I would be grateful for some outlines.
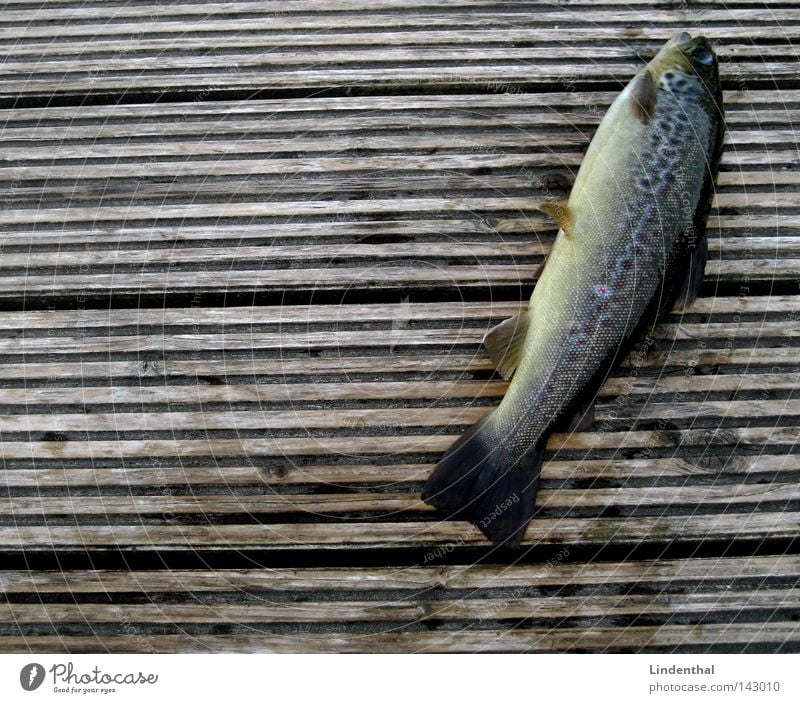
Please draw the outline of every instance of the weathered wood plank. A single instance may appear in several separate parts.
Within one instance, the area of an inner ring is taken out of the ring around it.
[[[163,379],[168,386],[170,379],[188,379],[207,385],[207,379],[223,377],[230,383],[262,381],[261,377],[280,376],[292,381],[305,374],[374,374],[377,364],[385,374],[414,374],[427,372],[470,373],[491,371],[494,367],[484,354],[467,354],[449,353],[444,357],[424,352],[412,355],[341,356],[334,361],[326,357],[321,359],[304,356],[277,359],[253,357],[248,359],[225,358],[221,369],[219,360],[176,359],[104,361],[25,361],[23,378],[33,381],[48,381],[54,385],[66,381],[103,379],[128,385],[131,379]],[[692,370],[705,367],[754,367],[760,372],[768,365],[773,373],[781,371],[783,366],[796,366],[797,351],[794,347],[714,348],[705,346],[699,349],[655,351],[642,355],[637,354],[623,362],[622,368],[663,369],[670,374],[681,368],[684,374],[693,375]],[[16,364],[1,363],[0,368],[0,382],[19,380],[20,374]]]
[[[386,636],[385,646],[394,651],[462,651],[469,649],[476,651],[549,651],[581,649],[637,649],[686,645],[751,644],[755,642],[785,643],[798,641],[798,629],[795,622],[788,621],[763,624],[695,625],[634,626],[623,628],[589,628],[582,630],[523,629],[472,633],[424,633],[416,634],[394,633]],[[359,638],[349,643],[339,638],[321,636],[313,638],[310,650],[322,644],[321,652],[327,647],[340,651],[376,651],[375,644],[380,648],[382,638]],[[175,640],[183,639],[189,647],[206,646],[212,643],[209,637],[200,638],[194,646],[178,635]],[[247,650],[247,635],[235,643],[234,649],[243,646]],[[263,649],[264,645],[253,636],[250,646]]]
[[[421,427],[435,428],[445,432],[453,432],[461,425],[469,425],[482,419],[490,409],[483,407],[417,407],[413,408],[366,409],[334,408],[323,410],[292,409],[288,410],[174,412],[58,413],[43,415],[0,415],[0,432],[8,433],[137,432],[157,431],[182,432],[191,431],[208,432],[216,430],[235,432],[250,430],[292,430],[339,429],[350,432],[373,429],[401,431],[406,428]],[[623,403],[597,404],[594,421],[659,419],[670,420],[710,418],[800,418],[800,401],[782,400],[771,401],[704,401],[698,402],[629,404]]]
[[[17,108],[9,113],[0,133],[0,140],[11,146],[23,144],[35,145],[36,141],[91,141],[137,139],[145,142],[198,136],[222,138],[287,135],[304,136],[363,129],[368,126],[373,134],[412,129],[423,131],[442,129],[472,133],[489,125],[503,131],[512,126],[537,134],[549,134],[556,138],[572,131],[587,135],[596,127],[608,105],[597,93],[581,93],[587,104],[576,107],[565,94],[555,93],[532,104],[518,93],[511,102],[502,94],[496,102],[481,94],[466,96],[438,96],[435,103],[429,98],[415,96],[408,99],[366,97],[352,98],[343,104],[335,99],[320,98],[318,102],[267,100],[213,103],[207,106],[200,105],[189,114],[178,114],[166,103],[145,113],[126,106],[111,106],[107,108],[73,108],[71,114],[55,108],[41,110]],[[736,133],[792,124],[798,115],[792,91],[787,91],[766,104],[756,99],[736,105],[726,116],[726,125]],[[256,113],[252,105],[260,105],[262,112]],[[759,91],[758,96],[770,95],[769,91]],[[553,96],[564,95],[560,103]]]
[[[708,647],[724,645],[737,650],[758,644],[768,646],[797,645],[800,635],[796,621],[773,621],[768,623],[741,623],[581,628],[521,628],[474,631],[416,632],[399,632],[372,634],[322,634],[305,632],[301,635],[265,634],[235,635],[159,635],[146,640],[153,651],[165,653],[212,652],[317,652],[364,653],[387,652],[397,653],[470,652],[645,651],[661,648],[693,648],[706,651]],[[141,652],[142,636],[65,636],[0,636],[0,652]]]
[[[310,484],[340,485],[365,484],[398,485],[411,482],[422,483],[431,471],[431,464],[310,464],[273,470],[268,461],[265,465],[217,466],[175,466],[166,461],[150,467],[105,468],[92,465],[82,467],[5,469],[0,474],[0,485],[12,488],[92,488],[101,490],[106,487],[150,488],[157,493],[166,486],[223,486],[227,489],[267,484],[274,487]],[[608,459],[552,460],[545,462],[542,471],[542,481],[580,481],[595,480],[626,481],[681,478],[688,482],[729,475],[733,476],[786,475],[789,481],[800,468],[800,458],[796,455],[775,455],[760,454],[753,456],[737,456],[728,458],[721,464],[705,457],[691,458]]]
[[[63,460],[92,458],[96,460],[143,457],[216,458],[246,456],[255,461],[268,457],[339,455],[343,456],[383,454],[442,453],[457,439],[457,435],[359,436],[355,436],[216,439],[193,440],[175,439],[67,441],[4,441],[2,450],[5,460],[45,458]],[[721,428],[714,430],[631,431],[625,432],[585,432],[566,435],[557,433],[553,435],[547,445],[550,450],[588,450],[634,448],[702,448],[731,446],[742,447],[793,447],[797,442],[797,427],[773,427]]]
[[[13,405],[49,407],[63,405],[117,405],[121,406],[151,404],[170,405],[184,403],[281,403],[307,401],[366,400],[440,400],[446,398],[502,398],[509,383],[500,379],[487,381],[462,380],[415,382],[396,381],[328,383],[268,383],[153,386],[115,386],[0,388],[0,405]],[[800,373],[775,373],[765,374],[721,374],[710,376],[639,376],[610,378],[601,388],[598,394],[604,396],[639,394],[644,395],[675,392],[738,392],[748,390],[790,390],[798,388]]]
[[[332,134],[306,135],[301,131],[293,139],[263,138],[260,131],[257,138],[233,140],[207,138],[190,141],[99,143],[86,140],[85,144],[65,142],[47,146],[41,145],[11,146],[4,148],[4,160],[17,162],[22,161],[34,166],[36,161],[45,161],[51,165],[54,159],[119,159],[146,158],[157,154],[162,161],[164,157],[255,155],[270,155],[299,152],[319,154],[367,148],[371,151],[430,151],[460,148],[508,150],[515,149],[520,151],[546,148],[564,150],[570,147],[585,147],[588,142],[587,135],[580,131],[521,131],[508,124],[498,125],[490,132],[471,132],[466,143],[464,134],[431,134],[421,130],[413,134],[373,135],[365,142],[363,135],[346,131]],[[729,130],[724,137],[729,148],[750,146],[783,147],[796,141],[796,136],[791,129],[755,129]]]
[[[19,59],[16,53],[10,55],[2,69],[9,74],[34,78],[39,74],[57,74],[62,72],[68,76],[113,77],[117,72],[121,78],[135,72],[139,76],[148,71],[181,73],[185,71],[217,71],[229,76],[232,66],[236,67],[235,75],[256,69],[340,67],[347,64],[373,64],[377,67],[389,63],[397,65],[400,72],[406,66],[424,65],[436,71],[437,63],[447,67],[461,63],[468,72],[473,72],[475,63],[520,62],[520,67],[527,68],[539,64],[536,68],[546,76],[553,71],[574,71],[582,58],[572,47],[558,48],[550,46],[515,47],[477,47],[465,45],[459,47],[391,48],[376,49],[355,47],[320,49],[310,47],[302,52],[286,46],[279,51],[267,51],[258,54],[238,52],[210,53],[200,56],[164,52],[148,55],[132,55],[119,51],[100,58],[94,56],[90,58],[72,57],[66,63],[61,56],[47,57],[54,52],[52,46],[39,61]],[[588,80],[604,73],[613,74],[621,69],[627,73],[635,66],[631,61],[635,56],[630,47],[621,43],[617,45],[599,45],[592,47],[592,63],[587,62],[581,78]],[[746,58],[771,59],[794,58],[791,46],[739,44],[718,46],[720,61],[741,66]],[[553,59],[564,59],[564,64],[553,65]]]
[[[298,78],[302,78],[303,91],[314,91],[329,88],[368,88],[372,90],[397,91],[412,88],[419,90],[438,90],[451,86],[498,87],[502,90],[518,86],[543,85],[563,87],[580,75],[584,81],[605,84],[614,80],[624,83],[630,80],[641,67],[641,62],[599,64],[594,62],[549,64],[530,63],[524,60],[510,61],[504,65],[453,65],[445,63],[435,68],[346,68],[318,69],[312,64],[303,69],[277,69],[268,62],[251,70],[241,70],[234,64],[225,69],[188,71],[182,67],[165,76],[133,69],[117,75],[100,73],[74,78],[64,74],[53,80],[49,74],[23,74],[18,78],[0,78],[0,98],[6,99],[23,97],[92,95],[98,96],[134,93],[198,93],[203,90],[234,90],[252,92],[259,89],[293,91],[298,89]],[[745,84],[764,80],[766,75],[770,82],[790,81],[796,76],[793,64],[785,62],[738,61],[735,80]],[[101,27],[75,33],[95,36]],[[795,40],[800,31],[795,29],[791,34]],[[122,89],[123,80],[129,84]],[[35,27],[28,34],[34,35]],[[748,36],[753,34],[745,29]]]
[[[476,598],[452,600],[427,600],[411,599],[379,601],[359,601],[262,604],[195,604],[113,605],[89,603],[73,604],[0,604],[0,622],[23,628],[30,625],[49,624],[55,629],[72,624],[91,626],[122,621],[143,625],[164,625],[176,628],[185,625],[229,623],[238,625],[280,623],[350,623],[367,621],[373,623],[399,622],[416,623],[471,620],[492,621],[507,619],[573,618],[636,616],[705,616],[711,610],[718,615],[763,610],[791,610],[800,606],[800,590],[766,589],[761,591],[732,593],[704,592],[634,595],[521,598]]]
[[[466,118],[477,110],[488,119],[499,113],[501,121],[509,123],[503,116],[509,110],[514,115],[541,115],[545,125],[552,121],[591,125],[596,123],[619,92],[571,90],[537,93],[535,104],[531,104],[529,95],[512,92],[486,94],[442,95],[315,97],[313,101],[292,98],[198,101],[193,103],[191,113],[187,115],[185,103],[90,105],[75,107],[16,107],[5,114],[4,130],[22,122],[33,136],[39,134],[38,129],[50,130],[56,122],[65,135],[87,123],[98,130],[98,136],[129,136],[143,131],[156,138],[160,130],[191,130],[192,122],[207,120],[223,131],[228,120],[246,119],[259,129],[264,129],[264,115],[270,116],[270,125],[280,115],[280,122],[304,120],[303,127],[315,131],[327,124],[338,125],[341,118],[346,125],[348,118],[356,120],[355,124],[363,126],[363,114],[366,110],[378,126],[389,120],[401,120],[400,124],[421,126]],[[726,119],[741,120],[757,127],[772,122],[767,116],[776,113],[785,127],[787,117],[800,106],[800,89],[725,91]],[[413,33],[395,33],[394,37],[414,39]],[[313,122],[311,117],[327,114],[327,120]],[[111,123],[121,131],[104,133],[103,128],[112,129]],[[27,45],[17,44],[13,50],[23,50]],[[316,35],[319,41],[325,41],[325,35]],[[412,114],[416,111],[423,112],[417,117]],[[85,43],[80,43],[81,50],[85,50]]]
[[[390,153],[344,157],[318,155],[270,159],[259,154],[251,158],[209,160],[206,154],[187,154],[167,160],[155,154],[122,164],[99,161],[88,166],[74,164],[71,156],[57,164],[58,179],[54,178],[54,164],[16,162],[0,171],[0,190],[10,203],[31,201],[38,186],[43,205],[71,196],[73,187],[76,205],[100,198],[111,200],[123,197],[144,200],[168,194],[174,198],[185,197],[190,191],[206,199],[221,195],[223,183],[240,198],[253,195],[253,180],[260,179],[263,196],[275,197],[303,193],[328,196],[336,191],[365,192],[369,186],[374,194],[401,187],[413,192],[454,187],[468,191],[497,187],[512,194],[516,190],[533,192],[540,187],[537,178],[548,171],[574,171],[580,162],[581,154],[559,151],[556,155],[532,151],[531,143],[514,154],[502,153],[506,147],[472,145],[473,135],[465,134],[459,137],[465,153],[446,153],[434,155]],[[719,181],[719,193],[727,194],[729,189],[747,187],[749,193],[796,185],[794,175],[780,170],[792,166],[792,152],[772,149],[768,151],[726,152]],[[761,218],[761,227],[784,221],[780,216],[792,221],[785,213]],[[543,227],[541,217],[531,217],[522,231]],[[497,153],[477,156],[469,151],[474,148],[497,149]],[[288,237],[301,226],[289,221],[284,227]],[[132,191],[130,180],[140,180],[142,192]],[[105,179],[105,190],[97,191],[97,179]],[[169,188],[157,179],[173,178]],[[336,230],[344,229],[347,223],[338,220]],[[734,193],[743,204],[747,202],[742,193]],[[155,236],[164,228],[147,229]],[[241,225],[236,229],[246,233],[249,227]],[[315,223],[308,222],[305,227],[312,230]],[[74,236],[73,232],[66,231],[61,236]],[[470,222],[461,225],[469,232]],[[210,181],[197,183],[200,176]],[[360,225],[354,221],[349,227],[356,228]],[[135,225],[129,225],[132,234],[136,231]]]
[[[530,26],[545,27],[578,21],[588,24],[635,27],[646,23],[639,9],[631,8],[627,10],[585,9],[579,13],[568,9],[531,13],[523,7],[493,6],[489,10],[457,11],[421,11],[410,14],[370,12],[338,13],[332,16],[305,14],[295,16],[271,13],[265,18],[229,19],[187,17],[185,21],[165,20],[157,23],[158,34],[184,34],[193,32],[258,31],[341,29],[404,29],[412,27],[443,28],[454,25],[461,29],[513,23],[518,27]],[[14,28],[19,41],[33,38],[135,35],[142,31],[143,23],[123,22],[114,23],[86,23],[49,26],[25,25]],[[758,19],[763,23],[765,19],[770,23],[791,23],[800,19],[800,12],[795,8],[778,7],[770,10],[768,18],[758,9],[738,9],[734,8],[699,10],[693,15],[697,25],[727,23],[726,29],[736,24]],[[673,10],[649,10],[646,20],[650,26],[667,25],[684,21],[684,13]]]
[[[622,562],[593,562],[529,564],[392,567],[349,569],[325,568],[294,569],[289,568],[214,570],[103,571],[97,570],[29,571],[0,570],[0,590],[6,593],[108,593],[129,592],[190,594],[220,591],[224,592],[365,591],[387,589],[405,589],[416,592],[432,589],[471,589],[476,596],[481,589],[529,589],[534,587],[569,584],[579,586],[609,584],[674,582],[696,584],[742,579],[800,578],[800,557],[796,555],[772,555],[757,557],[684,559],[680,560],[630,560]]]
[[[334,266],[327,268],[263,268],[235,269],[198,268],[194,271],[144,271],[140,273],[91,271],[89,275],[75,273],[61,274],[12,273],[1,277],[4,296],[39,295],[59,296],[124,295],[175,293],[203,293],[218,292],[221,285],[226,292],[280,291],[317,289],[368,288],[402,289],[411,286],[451,289],[458,286],[484,289],[488,286],[516,286],[533,284],[542,265],[478,263],[449,266],[445,274],[434,260],[415,267],[411,259],[398,261],[393,259],[383,266]],[[722,282],[795,281],[800,271],[800,259],[733,260],[709,261],[705,272],[709,280]],[[412,201],[407,201],[406,206],[411,207]]]
[[[151,4],[111,6],[86,2],[77,7],[50,0],[13,0],[14,8],[28,6],[27,10],[4,10],[2,22],[42,22],[48,20],[71,22],[78,20],[98,20],[104,18],[118,22],[123,18],[144,18],[151,22],[157,21],[166,15],[170,18],[198,16],[205,18],[220,14],[227,16],[260,14],[271,15],[276,11],[271,7],[262,8],[251,2],[180,2],[167,5]],[[327,0],[316,0],[311,8],[307,3],[284,0],[280,6],[280,11],[285,14],[299,12],[304,14],[312,10],[316,13],[351,11],[363,11],[423,9],[441,11],[453,8],[461,10],[465,8],[497,8],[497,0],[406,0],[402,2],[395,0],[341,0],[334,2]],[[603,5],[608,6],[619,5],[626,8],[638,5],[649,5],[648,0],[604,0]],[[541,9],[553,5],[536,0],[514,3],[517,8]],[[596,5],[587,0],[572,0],[568,9],[582,12]],[[771,8],[792,5],[792,0],[769,0],[762,5]],[[747,0],[728,0],[726,7],[747,6],[752,4]],[[694,0],[693,6],[715,5],[717,0]]]
[[[459,159],[445,157],[437,162],[428,162],[439,172],[435,173],[420,172],[395,176],[374,172],[367,177],[363,172],[348,175],[342,174],[334,182],[330,175],[287,177],[298,167],[296,163],[288,167],[282,176],[269,177],[249,166],[248,170],[259,178],[241,177],[198,184],[189,179],[184,183],[141,182],[135,193],[130,196],[131,204],[162,198],[180,199],[189,195],[199,200],[214,199],[235,192],[237,198],[265,196],[269,199],[307,195],[317,197],[333,195],[334,190],[354,194],[365,193],[386,195],[401,188],[410,200],[436,190],[486,191],[505,192],[510,196],[528,188],[530,183],[516,174],[487,174],[482,170],[480,177],[469,171],[490,168],[488,164],[478,166],[479,159],[469,156],[466,161],[475,161],[474,165],[453,162]],[[10,188],[0,190],[10,206],[24,206],[37,199],[42,207],[55,205],[69,198],[73,206],[107,203],[129,195],[130,183],[123,181],[109,182],[99,197],[94,172],[90,184],[70,183],[49,187],[44,191],[39,183],[22,185],[10,172]],[[719,187],[718,194],[736,196],[726,205],[720,200],[721,209],[732,207],[731,202],[745,208],[756,193],[759,172],[744,172],[733,175],[746,180],[753,176],[747,193],[728,193],[724,185]],[[765,179],[774,181],[764,187],[781,188],[781,181],[789,181],[780,174],[766,174]],[[546,230],[538,218],[533,218],[527,230]],[[761,229],[772,225],[773,220],[763,214],[757,222]],[[441,173],[448,161],[463,173]],[[522,162],[515,165],[521,170],[530,171],[530,164]],[[756,247],[760,239],[752,235],[750,245]],[[772,243],[773,249],[782,242],[777,236]],[[39,169],[41,177],[47,178],[46,169]],[[134,178],[135,165],[127,177]],[[121,169],[117,169],[116,176],[125,176]],[[65,256],[75,256],[79,254],[65,252]],[[381,159],[384,167],[392,165]],[[401,164],[396,166],[408,167],[410,163]],[[275,169],[275,164],[270,164],[269,170]],[[266,250],[261,255],[270,255]]]
[[[521,303],[516,301],[493,300],[473,302],[469,301],[428,303],[416,302],[358,305],[353,304],[257,306],[151,308],[102,310],[91,309],[50,311],[40,310],[18,311],[0,311],[0,326],[7,330],[38,330],[106,328],[110,330],[132,326],[140,327],[155,326],[160,328],[171,327],[222,326],[228,330],[237,325],[253,325],[384,322],[389,324],[401,318],[405,321],[448,321],[501,320],[518,313]],[[687,314],[754,315],[773,313],[792,313],[800,311],[800,296],[789,295],[700,297],[682,313],[673,313],[672,320]]]
[[[800,401],[784,400],[766,401],[749,400],[745,401],[718,401],[659,403],[648,402],[645,406],[622,405],[618,407],[614,405],[597,407],[595,414],[596,421],[624,419],[633,420],[655,419],[684,420],[689,417],[695,420],[703,418],[762,418],[766,417],[785,418],[800,415]]]
[[[27,516],[49,515],[55,524],[61,515],[78,516],[92,515],[127,516],[135,522],[144,515],[237,515],[298,513],[313,517],[358,513],[377,513],[379,517],[390,518],[401,514],[418,519],[420,512],[430,513],[434,510],[420,501],[419,496],[406,493],[377,493],[373,494],[324,494],[236,495],[217,494],[193,496],[126,496],[112,495],[105,497],[84,496],[60,497],[16,496],[12,498],[0,498],[0,515]],[[677,506],[687,509],[710,505],[736,506],[740,504],[787,503],[800,499],[800,487],[796,484],[773,483],[765,485],[678,486],[616,489],[540,490],[536,504],[542,509],[606,508],[611,506],[644,508],[655,507],[667,508]]]
[[[552,58],[585,58],[589,63],[591,47],[607,47],[617,42],[630,46],[628,58],[634,61],[641,54],[646,55],[696,18],[677,18],[680,26],[666,27],[641,22],[641,13],[635,18],[617,15],[627,26],[610,23],[588,25],[579,11],[568,32],[544,23],[539,27],[508,21],[492,27],[477,23],[470,27],[448,27],[444,24],[432,29],[406,24],[403,32],[380,27],[365,27],[355,31],[337,26],[335,31],[308,31],[304,28],[254,32],[222,32],[210,42],[208,38],[174,32],[163,38],[138,32],[132,37],[113,32],[121,26],[111,23],[105,35],[94,34],[91,45],[92,54],[129,54],[133,59],[145,52],[156,53],[204,52],[211,53],[253,51],[273,52],[304,46],[314,49],[332,47],[395,47],[408,46],[428,48],[445,45],[452,47],[474,44],[514,46],[547,42],[554,45]],[[779,38],[789,47],[796,36],[795,25],[784,21],[780,23],[778,33],[774,24],[760,22],[736,23],[707,23],[701,31],[721,47],[728,44],[767,46]],[[11,56],[44,55],[76,56],[87,54],[87,45],[83,37],[63,33],[58,42],[47,41],[42,25],[33,26],[39,36],[28,37]],[[87,34],[95,25],[83,23],[83,30]],[[528,19],[535,21],[540,13],[531,12]]]
[[[326,245],[322,244],[258,247],[236,246],[207,248],[98,250],[93,248],[75,251],[69,250],[4,254],[0,263],[0,277],[7,270],[63,269],[78,268],[90,276],[98,268],[121,267],[120,272],[136,267],[140,269],[176,266],[194,268],[216,263],[215,269],[226,263],[240,268],[245,265],[263,267],[292,265],[298,261],[308,262],[309,266],[326,265],[337,266],[337,261],[357,262],[367,260],[380,265],[413,259],[423,260],[447,257],[451,261],[458,259],[481,262],[494,260],[498,257],[543,258],[550,252],[551,242],[539,240],[490,243],[477,241]],[[708,276],[725,277],[770,273],[775,278],[798,273],[797,259],[772,257],[800,252],[800,237],[749,237],[743,240],[736,239],[712,240],[709,248],[712,253],[725,255],[740,253],[753,259],[742,261],[711,261],[707,266]]]
[[[30,552],[57,549],[120,549],[143,548],[152,550],[251,549],[354,549],[398,547],[427,548],[486,545],[484,536],[470,523],[445,521],[431,522],[337,522],[326,523],[219,525],[115,525],[112,530],[106,525],[76,525],[0,527],[0,542],[7,551],[24,550]],[[742,544],[772,538],[796,538],[800,514],[789,512],[729,513],[723,514],[612,518],[566,518],[533,520],[522,543],[526,545],[562,544],[575,545],[639,543],[643,540],[681,540],[692,542],[707,540],[737,540]]]

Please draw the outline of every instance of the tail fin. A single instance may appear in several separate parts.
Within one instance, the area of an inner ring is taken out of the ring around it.
[[[484,443],[481,431],[485,419],[472,427],[457,440],[435,467],[423,489],[422,500],[447,514],[471,521],[496,545],[515,547],[520,545],[526,528],[534,513],[535,501],[543,455],[544,440],[534,446],[521,457],[514,457],[502,448]]]

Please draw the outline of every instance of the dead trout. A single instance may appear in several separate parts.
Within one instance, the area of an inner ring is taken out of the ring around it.
[[[699,291],[708,254],[705,228],[721,153],[724,130],[722,100],[717,59],[706,38],[683,33],[668,42],[619,95],[603,119],[585,155],[569,197],[541,206],[561,226],[526,310],[490,330],[483,341],[500,374],[513,378],[500,405],[455,442],[436,466],[423,489],[422,500],[447,513],[473,522],[493,543],[517,547],[533,514],[545,444],[552,432],[576,429],[576,417],[591,418],[590,403],[607,374],[628,352],[647,327],[672,308],[691,304]]]

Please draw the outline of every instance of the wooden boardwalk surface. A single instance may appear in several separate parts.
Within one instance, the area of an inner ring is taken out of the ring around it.
[[[800,154],[798,150],[800,2],[695,1],[677,3],[450,0],[166,2],[14,0],[0,4],[0,192],[0,651],[8,652],[365,651],[799,651],[800,405]],[[520,310],[556,232],[536,206],[576,169],[602,113],[622,86],[665,39],[684,29],[706,34],[720,50],[729,130],[709,232],[711,255],[702,296],[687,314],[670,316],[601,389],[594,426],[583,432],[553,436],[543,474],[540,509],[519,553],[494,552],[470,524],[440,520],[418,497],[429,469],[458,434],[498,403],[507,384],[494,375],[480,341],[488,327]]]

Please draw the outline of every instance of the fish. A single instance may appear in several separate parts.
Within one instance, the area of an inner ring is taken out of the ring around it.
[[[671,310],[685,309],[699,294],[708,257],[706,227],[721,156],[725,127],[718,59],[707,38],[683,32],[669,40],[618,95],[599,124],[582,161],[568,197],[545,200],[540,207],[560,227],[526,308],[488,331],[483,342],[498,372],[510,382],[500,404],[459,438],[434,467],[423,488],[421,499],[451,518],[471,521],[494,545],[517,549],[533,516],[546,443],[552,432],[583,429],[591,424],[593,398],[607,376],[623,360],[647,329]]]

